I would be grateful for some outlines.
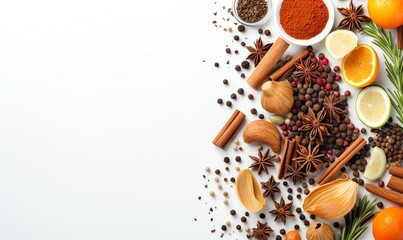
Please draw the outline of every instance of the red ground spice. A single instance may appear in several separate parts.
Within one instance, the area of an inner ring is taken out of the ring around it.
[[[328,20],[329,16],[328,10],[325,4],[322,0],[284,0],[281,7],[280,12],[280,23],[287,34],[294,38],[299,39],[309,39],[319,34],[324,28]]]

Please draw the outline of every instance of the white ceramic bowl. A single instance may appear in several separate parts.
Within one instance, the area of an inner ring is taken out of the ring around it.
[[[310,39],[306,39],[302,40],[300,39],[296,39],[287,34],[280,23],[280,9],[283,2],[283,0],[278,0],[277,5],[275,5],[273,13],[274,19],[276,26],[278,29],[280,36],[290,43],[302,46],[306,46],[315,44],[321,41],[328,35],[332,28],[334,23],[335,16],[335,12],[331,0],[323,0],[328,10],[329,16],[328,21],[321,33]]]
[[[246,26],[253,27],[261,26],[267,23],[267,22],[271,16],[272,12],[273,12],[272,1],[270,0],[266,0],[267,4],[268,10],[267,14],[260,20],[256,22],[252,23],[248,22],[245,21],[240,18],[236,9],[237,7],[238,0],[233,0],[233,12],[235,17],[237,21]]]

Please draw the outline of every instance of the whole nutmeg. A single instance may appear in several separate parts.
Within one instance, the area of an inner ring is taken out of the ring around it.
[[[307,240],[334,240],[334,232],[332,228],[328,225],[324,223],[318,222],[313,222],[308,228],[306,234]]]
[[[282,114],[290,111],[293,105],[294,101],[293,93],[293,89],[290,83],[286,82],[269,81],[264,83],[262,87],[261,104],[263,108],[269,112],[278,114]]]
[[[301,237],[298,231],[294,229],[294,230],[287,232],[285,239],[286,240],[301,240]]]

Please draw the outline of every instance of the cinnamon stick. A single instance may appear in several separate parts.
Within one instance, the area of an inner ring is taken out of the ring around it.
[[[290,142],[289,143],[286,155],[285,161],[285,165],[283,171],[283,177],[285,177],[286,176],[288,171],[287,166],[288,165],[290,165],[293,154],[294,149],[295,145],[295,141],[296,140],[292,139],[288,141]]]
[[[288,138],[285,138],[284,141],[283,150],[282,155],[280,161],[280,166],[278,172],[278,178],[281,179],[282,179],[284,174],[284,170],[286,162],[287,149],[288,149],[289,142]]]
[[[353,142],[333,164],[329,166],[329,168],[315,181],[320,185],[322,185],[330,181],[332,177],[334,177],[347,162],[360,150],[365,146],[366,142],[364,138],[360,136]]]
[[[296,69],[295,65],[293,66],[284,73],[278,80],[279,81],[287,80],[286,79],[286,77],[291,75],[295,70]]]
[[[390,166],[389,169],[389,173],[394,176],[396,176],[402,178],[403,178],[403,168],[398,166]]]
[[[397,44],[399,49],[403,49],[403,25],[402,25],[398,27],[397,30]]]
[[[292,159],[294,159],[298,157],[298,153],[297,151],[302,140],[302,137],[298,135],[294,137],[295,141],[295,145],[293,151]],[[291,166],[294,166],[295,162],[296,161],[291,161]]]
[[[212,142],[217,146],[221,148],[225,148],[225,147],[231,138],[237,131],[242,124],[245,118],[245,114],[244,114],[238,110],[235,110],[235,111],[229,119],[221,130],[217,135]]]
[[[403,207],[403,194],[401,193],[396,192],[392,190],[390,190],[383,188],[370,184],[366,184],[365,187],[366,190],[378,196],[388,200],[397,204]]]
[[[309,54],[308,50],[305,49],[302,51],[293,58],[288,62],[273,73],[269,76],[269,80],[275,81],[276,80],[280,79],[281,75],[282,76],[291,68],[301,59],[305,58]]]
[[[290,44],[288,43],[283,39],[279,37],[274,43],[271,47],[270,49],[265,55],[258,65],[254,70],[250,76],[247,81],[250,86],[256,90],[257,90],[262,86],[265,81],[265,80],[270,72],[280,59],[285,52],[289,46]]]
[[[391,176],[391,177],[388,183],[387,182],[387,187],[391,188],[392,189],[401,192],[399,193],[403,193],[403,179],[399,178],[400,177]]]

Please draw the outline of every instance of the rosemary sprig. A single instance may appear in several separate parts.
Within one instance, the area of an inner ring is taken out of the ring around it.
[[[397,89],[395,90],[388,89],[391,97],[391,101],[393,106],[396,110],[398,114],[397,117],[401,124],[403,124],[403,59],[402,50],[400,50],[394,42],[390,31],[388,36],[382,28],[378,27],[374,22],[370,21],[363,30],[364,33],[374,38],[372,42],[384,51],[384,55],[386,67],[387,75],[395,87]]]
[[[342,229],[341,233],[338,236],[338,240],[357,240],[367,228],[366,223],[378,212],[374,212],[376,199],[371,202],[367,201],[367,196],[362,197],[359,202],[344,218],[345,220],[345,225]]]

